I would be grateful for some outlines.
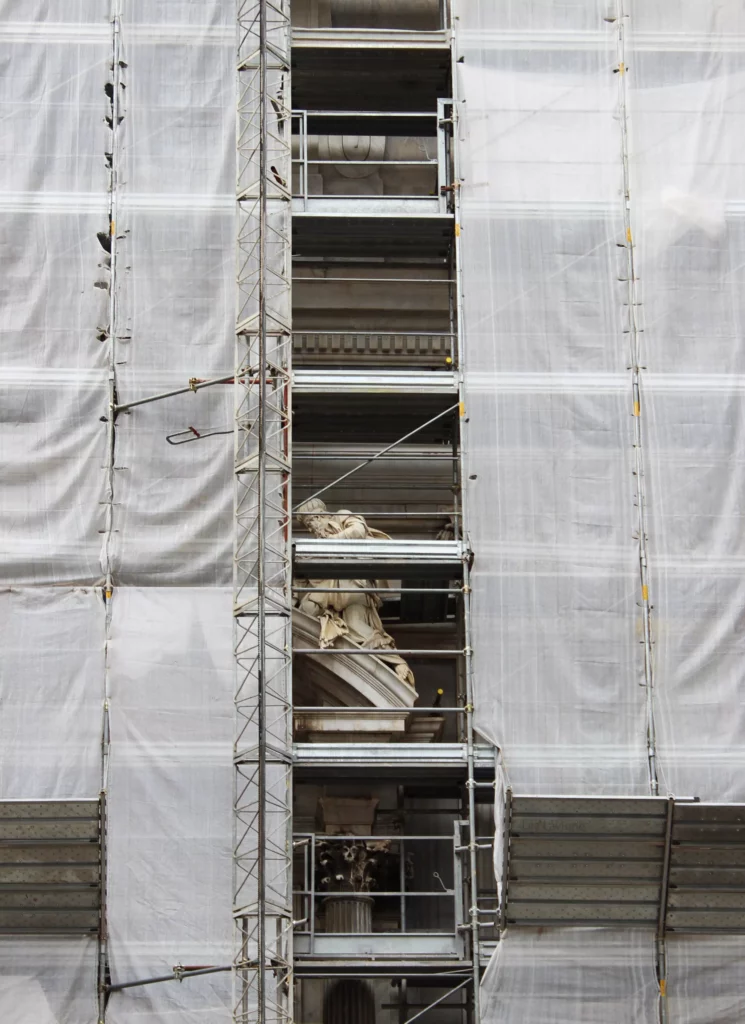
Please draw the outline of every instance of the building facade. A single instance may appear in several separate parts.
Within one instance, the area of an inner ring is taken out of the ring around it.
[[[729,1024],[741,1018],[745,884],[740,553],[744,13],[733,2],[350,0],[72,0],[8,0],[0,35],[8,66],[4,120],[3,525],[0,859],[0,1007],[6,1020],[62,1024],[218,1021],[324,1024],[628,1021]]]

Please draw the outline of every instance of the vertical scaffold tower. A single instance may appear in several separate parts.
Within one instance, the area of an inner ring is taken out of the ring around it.
[[[238,234],[236,354],[234,603],[236,683],[234,886],[234,1021],[242,1023],[281,1024],[292,1017],[291,772],[291,554],[290,550],[291,256],[290,18],[288,0],[238,0],[237,186]]]

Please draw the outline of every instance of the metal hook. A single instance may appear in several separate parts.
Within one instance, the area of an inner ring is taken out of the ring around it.
[[[444,892],[451,894],[454,890],[449,889],[445,884],[440,875],[438,871],[433,871],[433,878],[437,880],[440,884]]]
[[[234,430],[210,430],[207,432],[200,432],[194,426],[190,426],[184,430],[166,436],[166,441],[170,444],[175,446],[218,435],[232,434]]]

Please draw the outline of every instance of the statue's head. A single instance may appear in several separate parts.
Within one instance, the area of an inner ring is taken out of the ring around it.
[[[299,505],[297,512],[297,517],[300,523],[304,526],[311,532],[315,534],[322,532],[325,519],[328,515],[327,507],[321,499],[317,498],[313,498]]]

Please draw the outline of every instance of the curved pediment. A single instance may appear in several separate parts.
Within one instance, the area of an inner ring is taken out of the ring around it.
[[[419,696],[411,686],[401,680],[391,668],[373,654],[348,654],[349,651],[365,650],[344,636],[336,639],[331,652],[298,656],[296,676],[306,677],[304,689],[314,686],[340,706],[356,706],[369,705],[373,708],[411,708]],[[319,648],[321,626],[318,620],[297,609],[293,609],[293,647],[302,649]]]

